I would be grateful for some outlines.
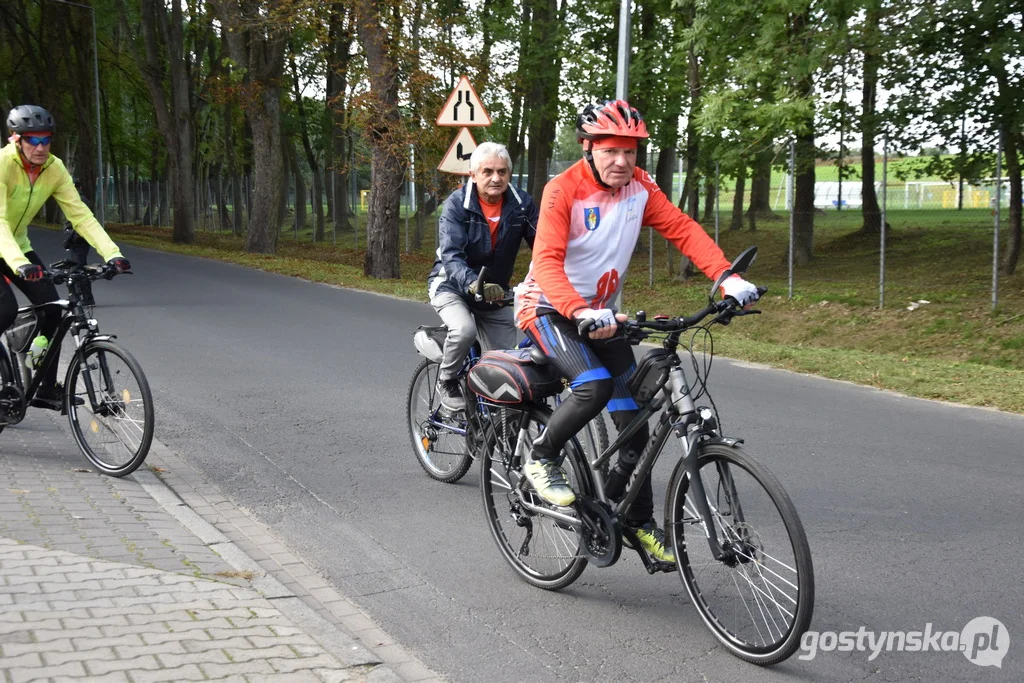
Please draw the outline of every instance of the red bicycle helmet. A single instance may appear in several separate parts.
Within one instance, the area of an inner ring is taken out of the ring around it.
[[[578,142],[612,136],[645,139],[649,137],[647,128],[640,113],[625,100],[609,100],[604,102],[587,104],[578,115],[576,121],[576,132]]]

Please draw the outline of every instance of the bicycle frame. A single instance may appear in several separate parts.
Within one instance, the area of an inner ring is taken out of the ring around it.
[[[70,298],[39,304],[33,304],[19,308],[19,312],[29,310],[40,311],[47,306],[54,306],[60,309],[61,317],[53,338],[38,365],[30,371],[24,366],[26,354],[5,350],[11,357],[12,366],[17,365],[14,378],[23,388],[23,401],[27,405],[36,394],[49,367],[57,362],[64,339],[70,333],[75,342],[76,352],[89,342],[94,340],[113,339],[115,335],[99,335],[97,320],[88,317],[77,291],[77,282],[69,279]],[[96,410],[100,407],[91,373],[83,373],[83,379],[87,388],[92,408]],[[109,386],[113,383],[104,357],[100,357],[100,368],[104,381]]]
[[[645,406],[605,450],[587,461],[596,485],[595,497],[604,504],[612,506],[604,494],[605,481],[603,468],[655,414],[661,413],[652,435],[630,477],[622,500],[613,507],[614,514],[623,519],[640,492],[641,484],[650,473],[661,454],[670,435],[674,434],[680,441],[684,454],[672,474],[671,481],[675,481],[682,466],[689,478],[694,504],[703,523],[711,551],[716,560],[722,560],[727,554],[719,540],[713,523],[707,524],[714,517],[699,472],[697,457],[698,447],[702,441],[713,439],[732,445],[742,442],[735,439],[724,439],[718,435],[713,416],[699,414],[677,354],[673,362],[664,391],[668,392],[667,401],[655,408]],[[579,518],[534,504],[523,498],[522,505],[529,511],[547,516],[577,528],[582,523]],[[731,476],[725,470],[723,477],[732,489]],[[678,338],[671,338],[666,344],[675,348]],[[520,428],[520,449],[523,445],[525,432]],[[742,521],[742,513],[737,503],[736,516]],[[526,458],[529,453],[520,453],[520,457]],[[648,570],[653,571],[652,566],[648,564]]]

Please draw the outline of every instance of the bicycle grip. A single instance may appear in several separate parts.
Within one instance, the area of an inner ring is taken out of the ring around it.
[[[484,301],[483,286],[486,280],[487,266],[482,266],[479,272],[475,285],[475,290],[474,299],[476,302],[480,302]]]

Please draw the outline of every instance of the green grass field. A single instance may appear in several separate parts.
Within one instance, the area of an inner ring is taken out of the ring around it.
[[[722,232],[719,239],[730,257],[751,244],[760,250],[749,279],[771,288],[758,316],[749,316],[716,333],[716,349],[728,356],[919,396],[1024,413],[1024,266],[1013,276],[999,276],[999,305],[992,310],[993,216],[988,210],[894,212],[887,237],[884,307],[879,308],[881,293],[880,238],[859,233],[860,215],[854,211],[824,213],[816,217],[814,262],[793,272],[791,296],[787,263],[788,215],[759,223],[757,232]],[[351,231],[338,234],[336,247],[329,228],[327,243],[312,245],[310,232],[283,232],[276,256],[251,255],[242,251],[242,240],[224,233],[198,232],[196,245],[174,245],[167,229],[122,225],[109,226],[114,239],[150,247],[222,260],[311,280],[426,301],[425,280],[433,261],[434,221],[428,221],[423,248],[401,255],[401,280],[374,280],[362,277],[363,251],[353,248],[357,238]],[[651,244],[645,229],[624,288],[625,309],[679,315],[700,308],[710,283],[700,274],[687,280],[678,275],[678,254],[672,251],[673,275],[669,275],[665,240],[656,235],[653,241],[653,287],[649,265]],[[526,274],[529,256],[525,248],[517,265],[517,279]],[[400,244],[405,244],[405,221],[400,222]],[[358,242],[366,244],[360,223]]]

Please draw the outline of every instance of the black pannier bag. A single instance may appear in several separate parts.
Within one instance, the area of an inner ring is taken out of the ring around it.
[[[497,403],[512,404],[534,401],[560,393],[563,385],[561,379],[550,365],[537,365],[530,357],[530,349],[488,351],[483,354],[478,363],[471,368],[468,378],[468,385],[473,392],[484,398]]]
[[[8,346],[11,351],[17,353],[23,353],[27,351],[32,340],[37,336],[39,324],[39,320],[35,310],[28,310],[18,314],[15,320],[6,333],[6,337]]]
[[[628,382],[628,387],[637,404],[641,408],[651,405],[654,409],[661,406],[662,398],[655,404],[655,399],[667,382],[670,370],[675,360],[675,354],[665,349],[655,348],[646,352],[639,362],[636,370]]]

